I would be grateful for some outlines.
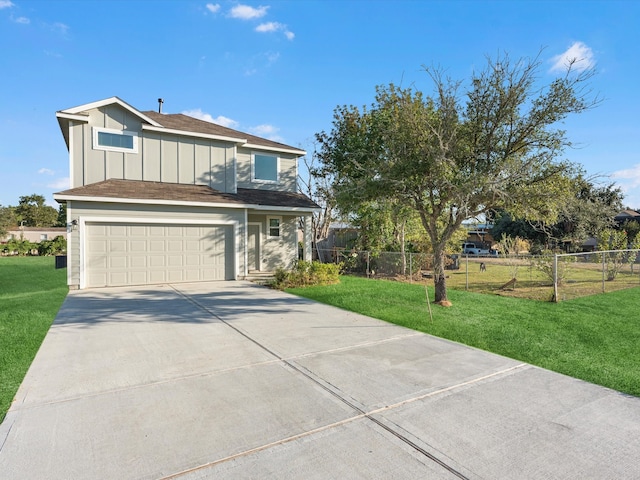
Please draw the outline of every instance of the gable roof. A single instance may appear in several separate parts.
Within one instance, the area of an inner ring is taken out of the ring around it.
[[[135,203],[176,204],[214,207],[268,209],[309,212],[320,208],[317,204],[304,195],[296,192],[249,189],[238,188],[236,194],[221,192],[204,185],[183,184],[147,181],[115,179],[110,179],[103,181],[55,193],[54,198],[59,202],[69,200],[109,202],[118,203]]]
[[[247,148],[256,148],[292,154],[298,156],[306,154],[304,150],[281,143],[232,129],[210,122],[198,119],[182,114],[164,114],[153,111],[139,111],[116,96],[109,98],[59,111],[55,113],[67,145],[69,148],[68,127],[70,121],[89,122],[88,111],[93,109],[115,104],[128,111],[140,119],[144,130],[172,133],[192,136],[210,138],[232,142]]]
[[[196,133],[233,139],[238,143],[246,147],[266,147],[269,149],[281,151],[288,151],[295,154],[302,155],[307,152],[291,146],[229,128],[210,122],[198,119],[182,114],[164,114],[152,111],[144,111],[142,113],[155,121],[165,128],[181,132]],[[161,129],[153,128],[152,131],[162,131]]]

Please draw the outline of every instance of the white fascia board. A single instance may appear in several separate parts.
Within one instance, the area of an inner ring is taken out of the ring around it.
[[[259,150],[264,150],[283,153],[287,153],[301,156],[306,154],[307,152],[303,150],[294,149],[280,148],[271,146],[267,146],[247,143],[241,146],[248,148]]]
[[[137,204],[144,205],[163,205],[186,206],[214,208],[240,209],[265,210],[291,212],[314,213],[319,209],[299,207],[285,207],[261,205],[225,203],[207,202],[197,202],[173,200],[149,199],[131,199],[115,197],[96,197],[72,195],[64,195],[57,193],[52,196],[57,201],[68,201],[89,202],[112,203]]]
[[[63,119],[83,122],[87,122],[89,121],[89,117],[88,115],[80,114],[71,114],[67,113],[60,111],[62,112],[56,112],[56,117],[59,119]]]
[[[102,107],[107,105],[116,104],[127,110],[136,116],[154,126],[161,126],[159,123],[153,120],[119,98],[114,96],[109,98],[71,108],[63,110],[57,113],[68,114],[77,114],[89,110]]]
[[[264,205],[255,205],[249,207],[254,210],[264,211],[285,212],[308,213],[320,213],[321,209],[317,208],[295,207],[283,207]]]
[[[149,131],[193,137],[210,139],[215,140],[230,142],[242,145],[246,144],[246,139],[230,137],[219,135],[208,134],[172,129],[166,128],[159,126],[142,125],[143,131]]]

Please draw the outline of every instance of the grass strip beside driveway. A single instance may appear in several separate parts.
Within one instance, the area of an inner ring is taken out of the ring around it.
[[[343,276],[339,285],[286,289],[291,293],[318,301],[509,357],[636,396],[640,396],[640,320],[637,313],[640,287],[563,302],[558,304],[474,293],[449,289],[448,294],[453,305],[450,309],[432,305],[433,321],[429,319],[424,285]],[[433,299],[433,286],[429,285],[430,298]]]
[[[0,422],[2,421],[25,375],[60,307],[68,292],[66,284],[66,269],[55,269],[55,257],[0,257]]]

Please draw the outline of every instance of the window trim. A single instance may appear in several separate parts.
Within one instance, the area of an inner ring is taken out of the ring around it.
[[[280,157],[281,156],[263,152],[255,152],[251,151],[251,180],[253,183],[274,184],[280,184],[280,168],[281,164],[280,161]],[[255,159],[256,155],[267,157],[276,158],[276,181],[272,180],[262,179],[256,178],[255,165]]]
[[[92,127],[93,139],[93,149],[97,150],[121,152],[122,153],[138,153],[138,139],[139,137],[138,132],[100,127]],[[130,136],[133,138],[133,147],[131,148],[116,147],[103,145],[99,145],[99,133],[105,133]]]
[[[282,238],[282,216],[269,216],[267,217],[266,226],[266,233],[268,238]],[[271,232],[271,228],[272,228],[270,224],[271,220],[278,220],[278,235],[272,235]]]

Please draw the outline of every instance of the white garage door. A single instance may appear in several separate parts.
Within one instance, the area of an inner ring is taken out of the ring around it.
[[[232,226],[174,225],[100,223],[87,223],[86,228],[86,263],[85,270],[87,287],[137,285],[233,279],[233,247]]]

